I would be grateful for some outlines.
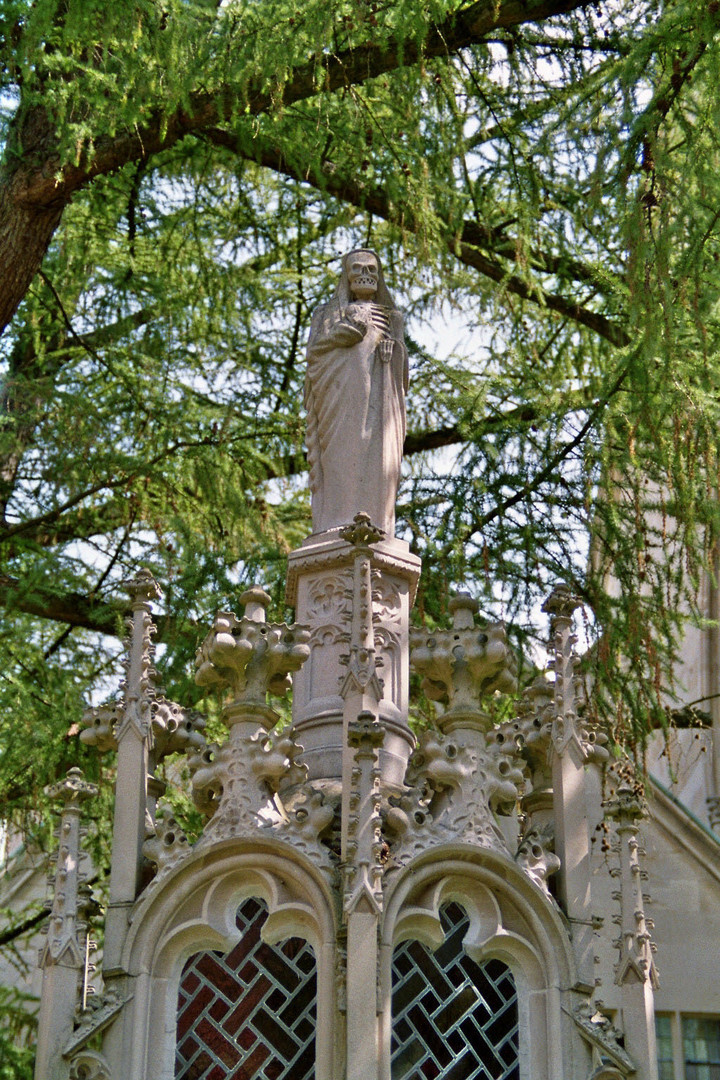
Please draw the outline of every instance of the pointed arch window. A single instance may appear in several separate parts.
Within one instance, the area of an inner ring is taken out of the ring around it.
[[[418,941],[404,941],[393,953],[393,1011],[391,1080],[519,1080],[517,991],[512,974],[506,965],[494,958],[479,964],[464,953],[462,942],[469,928],[468,916],[456,902],[441,907],[440,917],[445,936],[443,944],[434,952]]]
[[[227,954],[211,951],[198,952],[187,961],[182,973],[178,998],[175,1080],[310,1080],[315,1076],[316,962],[312,948],[303,939],[293,938],[273,947],[260,940],[261,928],[267,917],[267,908],[262,900],[247,899],[238,907],[236,922],[243,937]]]

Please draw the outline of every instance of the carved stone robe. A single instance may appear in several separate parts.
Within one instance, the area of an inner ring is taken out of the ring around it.
[[[394,533],[395,509],[405,431],[405,392],[407,388],[407,354],[403,340],[403,315],[393,307],[381,275],[376,302],[351,301],[345,270],[334,299],[314,312],[308,347],[305,395],[313,531],[317,533],[351,523],[357,512],[364,512],[391,537]],[[391,358],[383,359],[377,346],[382,339],[394,341]]]

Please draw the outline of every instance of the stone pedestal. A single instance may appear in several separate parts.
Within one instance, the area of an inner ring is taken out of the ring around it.
[[[340,693],[349,647],[352,612],[354,546],[340,538],[339,529],[313,535],[288,557],[287,603],[295,606],[297,621],[310,629],[310,657],[293,681],[293,720],[310,780],[341,778],[343,751],[343,699]],[[371,564],[375,653],[384,688],[379,705],[379,719],[386,733],[378,765],[383,783],[400,788],[415,740],[408,726],[408,655],[409,611],[414,598],[421,565],[420,558],[410,553],[408,543],[392,538],[373,544]]]

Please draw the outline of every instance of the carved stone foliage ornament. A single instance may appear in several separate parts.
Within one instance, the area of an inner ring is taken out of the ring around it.
[[[213,628],[198,651],[196,659],[196,682],[202,686],[222,688],[229,687],[236,701],[240,703],[265,704],[268,692],[281,697],[290,689],[290,672],[298,670],[309,656],[309,629],[296,624],[268,623],[265,618],[265,609],[271,598],[258,586],[254,586],[243,594],[240,599],[245,606],[245,614],[239,619],[232,612],[221,612],[216,616]]]
[[[285,729],[270,738],[263,728],[251,723],[233,725],[229,738],[222,747],[209,747],[207,751],[191,760],[190,767],[193,774],[193,797],[199,809],[211,817],[198,844],[206,844],[214,840],[253,833],[259,826],[283,822],[283,810],[274,798],[282,787],[296,787],[304,782],[307,769],[296,761],[303,751],[294,740],[292,729]]]
[[[608,1064],[616,1067],[620,1075],[624,1077],[636,1072],[635,1064],[623,1046],[623,1034],[599,1008],[591,1002],[584,1002],[573,1011],[573,1018],[583,1035],[593,1048],[595,1063],[601,1069]],[[591,1075],[594,1077],[609,1076],[613,1074],[598,1070]]]
[[[111,1080],[111,1073],[106,1059],[96,1051],[83,1050],[72,1059],[70,1066],[70,1080]]]
[[[561,861],[554,852],[554,831],[549,825],[541,828],[531,829],[522,836],[516,856],[516,861],[522,868],[531,880],[550,896],[547,879],[558,871],[561,866]]]
[[[418,747],[410,759],[406,780],[409,790],[401,797],[391,797],[386,819],[387,828],[399,838],[397,849],[393,849],[393,864],[404,864],[412,856],[440,842],[459,840],[508,853],[506,842],[495,820],[495,813],[506,811],[516,804],[523,775],[515,760],[516,747],[512,741],[495,741],[473,726],[455,728],[450,736],[429,729],[419,736]]]
[[[492,723],[482,707],[482,701],[497,692],[510,693],[516,689],[514,656],[507,643],[504,626],[500,624],[491,624],[483,628],[475,626],[474,615],[480,605],[467,594],[462,593],[450,600],[449,606],[453,616],[453,628],[430,633],[417,629],[410,630],[411,666],[423,677],[422,688],[428,697],[445,705],[445,710],[437,721],[443,730],[449,730],[457,719],[466,720],[471,714],[476,724],[487,729]]]
[[[165,877],[173,867],[179,863],[190,851],[190,845],[186,835],[175,818],[171,807],[167,804],[161,803],[158,808],[154,828],[154,834],[145,841],[142,850],[144,855],[151,863],[157,867],[157,875],[156,882]]]

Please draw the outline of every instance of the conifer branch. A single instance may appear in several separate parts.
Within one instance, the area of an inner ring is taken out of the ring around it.
[[[517,246],[501,232],[487,228],[474,221],[466,221],[461,228],[459,238],[447,227],[447,245],[460,262],[499,284],[508,292],[555,312],[593,331],[616,347],[625,347],[631,341],[624,328],[601,314],[562,295],[546,291],[539,282],[532,282],[511,273],[506,265],[485,253],[489,250],[510,260],[517,261]],[[398,216],[397,209],[393,209],[384,189],[366,187],[359,183],[340,176],[330,162],[322,173],[310,167],[301,168],[278,149],[256,137],[247,148],[235,133],[218,128],[209,128],[202,134],[209,140],[277,172],[309,184],[315,188],[386,220],[393,220]],[[587,282],[594,279],[593,271],[579,262],[533,250],[531,257],[536,267],[547,273],[558,275],[565,271]],[[403,207],[403,226],[412,231],[419,228],[411,207]]]

